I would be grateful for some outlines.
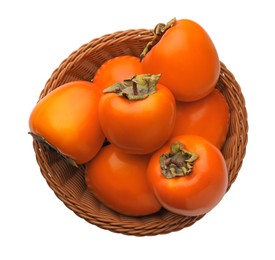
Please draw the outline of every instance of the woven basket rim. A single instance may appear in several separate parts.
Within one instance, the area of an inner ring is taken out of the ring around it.
[[[140,218],[123,216],[119,214],[110,215],[104,207],[100,206],[99,211],[102,215],[94,212],[88,209],[85,204],[76,200],[73,191],[64,191],[64,187],[60,184],[60,180],[53,177],[54,173],[52,163],[57,160],[57,165],[61,163],[63,168],[67,169],[68,166],[58,158],[51,151],[45,150],[44,146],[34,140],[33,144],[37,162],[40,166],[40,170],[42,174],[49,186],[63,203],[76,214],[90,223],[104,229],[123,234],[140,236],[164,234],[180,230],[193,224],[204,216],[189,217],[181,216],[163,210],[159,213]],[[227,192],[236,179],[245,155],[248,138],[248,126],[247,113],[245,105],[245,100],[240,87],[233,74],[227,68],[223,62],[221,62],[221,72],[217,87],[225,96],[229,100],[234,99],[235,103],[231,106],[231,113],[234,112],[235,117],[239,120],[238,124],[231,125],[232,130],[236,130],[237,138],[230,136],[222,150],[223,153],[232,153],[231,157],[226,160],[229,174],[229,183]],[[77,64],[87,60],[90,54],[94,52],[98,52],[104,48],[108,49],[111,44],[120,43],[127,41],[137,41],[144,42],[149,40],[152,36],[152,30],[148,29],[131,29],[123,31],[119,31],[96,38],[85,44],[68,56],[51,75],[40,94],[39,99],[42,98],[55,88],[71,79],[65,77],[66,73],[73,75],[73,71]],[[91,76],[83,79],[92,80]],[[79,172],[83,173],[83,169],[79,168]],[[158,215],[158,218],[154,219],[154,215]]]

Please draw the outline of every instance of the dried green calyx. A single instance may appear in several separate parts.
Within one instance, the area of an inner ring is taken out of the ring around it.
[[[117,95],[125,97],[130,100],[139,100],[144,99],[150,95],[156,92],[156,86],[158,82],[161,75],[159,74],[138,74],[140,75],[135,75],[132,77],[121,82],[115,84],[103,90],[103,93],[116,93]]]
[[[140,62],[144,57],[153,47],[154,46],[159,42],[161,38],[168,29],[176,22],[176,18],[172,18],[167,24],[161,23],[157,24],[153,32],[154,36],[152,40],[149,42],[148,42],[146,46],[140,55]]]
[[[198,155],[192,152],[185,149],[183,144],[179,142],[174,142],[171,146],[169,154],[165,154],[161,155],[160,160],[160,166],[162,174],[167,178],[173,178],[179,176],[185,176],[191,173],[193,168],[193,165],[195,161],[198,157]]]
[[[79,165],[72,159],[62,153],[54,146],[49,143],[46,139],[39,135],[31,132],[27,132],[33,137],[34,140],[38,142],[42,145],[48,149],[56,151],[59,155],[63,157],[68,163],[75,167],[79,168]]]

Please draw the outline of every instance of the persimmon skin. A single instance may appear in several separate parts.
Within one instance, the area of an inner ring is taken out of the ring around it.
[[[97,109],[100,97],[100,93],[94,85],[93,83],[86,81],[72,81],[61,86],[52,91],[39,101],[33,109],[29,119],[29,127],[32,134],[38,136],[44,140],[57,151],[77,164],[83,164],[92,159],[100,149],[105,139],[104,135],[100,127]]]
[[[103,63],[96,72],[93,79],[93,83],[98,87],[101,92],[105,89],[115,84],[133,76],[137,74],[142,74],[143,72],[143,68],[138,58],[134,56],[129,55],[125,55],[123,56],[118,56],[110,59]]]
[[[163,35],[159,42],[146,54],[142,60],[142,63],[145,73],[151,73],[155,74],[160,73],[162,76],[159,82],[169,88],[173,93],[177,101],[188,101],[186,102],[197,100],[206,96],[213,90],[218,80],[220,71],[220,62],[216,48],[210,37],[204,29],[197,23],[191,20],[183,19],[175,22]]]
[[[102,148],[95,158],[86,165],[85,180],[89,191],[93,193],[97,199],[110,208],[115,211],[128,216],[143,216],[155,213],[160,210],[161,206],[157,200],[148,182],[146,175],[146,169],[151,155],[132,155],[124,153],[120,151],[110,144]]]
[[[228,131],[230,119],[230,112],[229,107],[224,97],[219,90],[215,89],[210,94],[203,98],[199,100],[191,102],[182,102],[178,101],[176,104],[176,117],[175,126],[173,130],[172,136],[176,136],[180,135],[189,134],[198,135],[204,137],[220,149],[221,149],[226,139]]]

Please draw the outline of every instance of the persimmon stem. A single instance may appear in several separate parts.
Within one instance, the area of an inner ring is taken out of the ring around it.
[[[135,81],[133,81],[133,95],[137,96],[138,94],[137,82]]]
[[[179,176],[185,176],[191,173],[193,168],[193,165],[195,161],[198,157],[198,155],[192,152],[185,149],[183,144],[179,142],[174,142],[171,146],[170,148],[170,152],[166,154],[161,155],[160,160],[160,166],[162,174],[167,178],[173,178]]]

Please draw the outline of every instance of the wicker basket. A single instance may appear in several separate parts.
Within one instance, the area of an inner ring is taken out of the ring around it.
[[[33,142],[37,161],[40,167],[41,172],[50,187],[61,201],[78,216],[99,227],[114,232],[130,235],[141,236],[163,234],[180,230],[193,224],[204,216],[190,217],[180,216],[164,210],[152,215],[144,217],[128,217],[117,213],[107,208],[102,204],[88,191],[84,181],[84,168],[77,168],[70,165],[59,155],[36,141]],[[116,56],[127,55],[132,55],[139,56],[148,41],[151,40],[153,35],[151,30],[141,29],[137,30],[127,30],[109,34],[93,40],[82,46],[61,63],[59,67],[55,70],[42,91],[40,97],[41,98],[57,87],[64,83],[75,80],[92,80],[95,72],[101,65],[105,61]],[[217,87],[222,93],[226,99],[230,108],[231,118],[228,136],[222,151],[228,168],[229,178],[228,191],[236,178],[242,164],[246,149],[248,128],[245,102],[240,87],[232,74],[222,62],[221,64],[221,72]]]

